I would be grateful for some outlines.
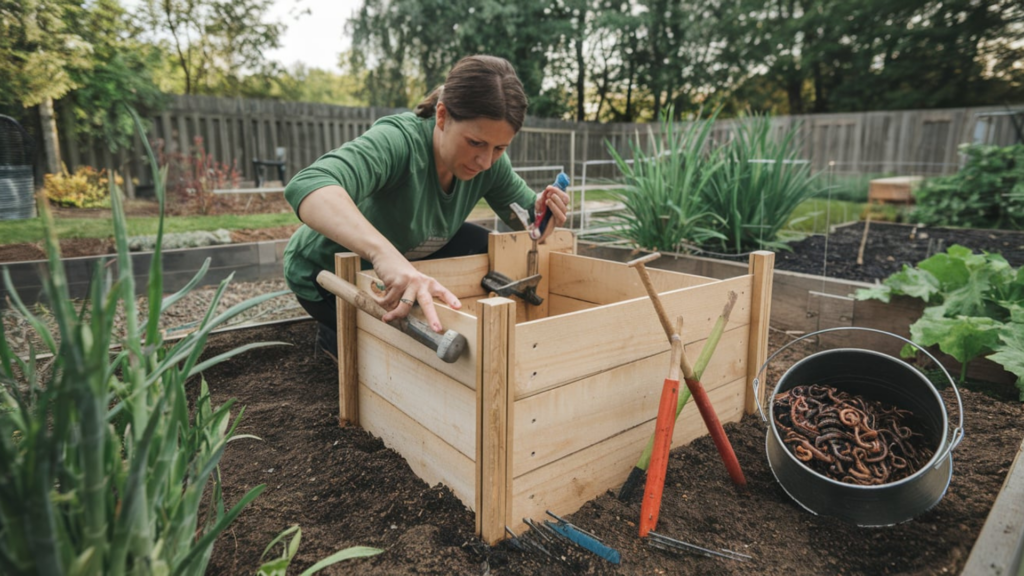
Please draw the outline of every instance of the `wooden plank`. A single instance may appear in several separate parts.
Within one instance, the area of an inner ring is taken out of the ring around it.
[[[356,318],[358,309],[341,298],[336,296],[337,336],[337,354],[339,381],[339,425],[359,425],[359,374],[357,322]],[[354,253],[337,253],[335,257],[335,275],[351,283],[354,282],[360,266],[360,257]]]
[[[596,304],[608,304],[646,296],[646,291],[636,272],[624,264],[607,260],[576,255],[560,255],[553,256],[552,263],[550,292]],[[676,289],[711,283],[714,279],[687,274],[656,269],[648,267],[652,282],[656,290],[660,293]]]
[[[479,380],[477,386],[478,409],[477,446],[478,481],[476,526],[478,535],[489,545],[504,539],[509,508],[508,497],[511,479],[509,464],[511,451],[509,425],[512,419],[511,367],[515,326],[514,319],[516,303],[508,298],[490,298],[480,301],[480,317],[477,339],[479,350]]]
[[[982,529],[972,549],[962,574],[1000,576],[1018,576],[1024,572],[1024,441],[1020,447]]]
[[[548,509],[559,515],[571,514],[585,503],[609,490],[619,486],[627,477],[654,430],[655,421],[651,421],[626,431],[515,479],[512,495],[512,512],[509,526],[518,532],[525,527],[520,518],[544,518]],[[708,393],[722,423],[738,421],[743,416],[745,383],[743,378]],[[681,413],[673,434],[673,447],[682,445],[708,433],[694,403],[690,402]],[[720,474],[728,475],[723,466]]]
[[[363,331],[357,338],[360,383],[406,414],[471,459],[476,459],[476,395],[473,390],[437,371],[427,367],[410,355]]]
[[[473,336],[477,333],[477,318],[451,309],[445,305],[435,301],[435,308],[444,328],[456,331],[469,339],[467,349],[455,363],[447,363],[438,358],[435,351],[393,327],[361,311],[356,316],[358,328],[396,347],[430,367],[452,378],[466,386],[475,389],[477,380],[476,367],[478,348]],[[357,274],[355,284],[361,289],[369,293],[371,278],[365,271]],[[411,313],[422,320],[422,313],[418,308]]]
[[[657,414],[663,380],[668,375],[670,352],[661,353],[524,399],[515,403],[513,473],[517,477],[655,418]],[[743,378],[747,372],[746,360],[749,331],[747,326],[737,326],[724,334],[701,381],[708,392]],[[707,340],[702,340],[686,345],[688,358],[697,358]]]
[[[552,293],[549,296],[549,317],[552,317],[573,312],[594,308],[597,304]]]
[[[756,251],[749,256],[749,272],[752,277],[751,296],[751,305],[747,356],[747,382],[752,382],[756,378],[761,366],[766,362],[768,350],[768,342],[771,314],[773,278],[774,253],[767,251]],[[745,407],[747,413],[753,413],[761,399],[755,397],[752,390],[747,388]],[[766,386],[762,386],[760,390],[765,391]]]
[[[481,280],[489,270],[489,259],[486,254],[476,255],[435,260],[427,260],[412,262],[413,266],[421,272],[434,278],[460,299],[470,297],[487,295],[481,285]]]
[[[469,509],[475,509],[474,482],[476,466],[473,461],[366,387],[361,386],[359,392],[359,409],[361,426],[367,431],[381,438],[387,446],[402,455],[415,473],[429,485],[444,483]]]
[[[647,297],[519,325],[517,332],[516,377],[516,400],[521,399],[567,382],[605,371],[617,366],[668,350],[668,343],[655,311]],[[706,338],[724,305],[730,291],[736,292],[738,300],[731,317],[736,325],[748,324],[750,312],[751,275],[663,293],[661,299],[667,313],[673,318],[682,315],[686,320],[686,343]]]

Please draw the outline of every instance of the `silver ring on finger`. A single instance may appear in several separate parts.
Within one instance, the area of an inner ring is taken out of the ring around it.
[[[401,298],[399,299],[400,303],[407,304],[411,306],[415,305],[415,300],[405,298]]]

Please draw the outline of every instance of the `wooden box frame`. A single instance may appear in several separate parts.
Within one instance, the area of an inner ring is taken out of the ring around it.
[[[584,503],[623,482],[652,433],[663,381],[668,372],[669,345],[637,273],[618,262],[576,256],[573,233],[559,229],[539,248],[541,306],[533,307],[516,300],[485,295],[479,281],[491,269],[513,278],[525,278],[530,240],[524,232],[490,235],[489,254],[416,263],[417,267],[452,290],[463,302],[460,311],[436,305],[442,324],[468,337],[469,349],[456,363],[446,364],[425,346],[338,298],[339,407],[341,422],[361,426],[403,455],[417,474],[431,485],[441,481],[476,514],[476,532],[489,544],[505,538],[504,528],[523,529],[523,518],[543,518],[547,509],[557,514],[571,514]],[[696,357],[732,291],[738,295],[731,319],[702,380],[722,422],[736,421],[756,407],[750,383],[766,357],[774,255],[768,251],[751,254],[748,274],[726,280],[648,269],[670,317],[684,316],[683,340],[690,358]],[[679,446],[707,432],[696,408],[689,404],[677,422],[672,445]],[[359,270],[359,258],[353,254],[337,254],[335,274],[368,291],[374,276]]]

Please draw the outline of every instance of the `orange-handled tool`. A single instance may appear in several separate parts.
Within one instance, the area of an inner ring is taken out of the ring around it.
[[[680,336],[682,320],[680,316],[676,331],[671,337],[671,355],[669,376],[664,380],[659,406],[652,452],[647,474],[644,496],[642,501],[639,528],[639,537],[646,537],[648,533],[656,528],[659,515],[667,469],[669,452],[671,448],[676,417],[675,413],[679,389],[680,360],[682,356],[683,345]]]

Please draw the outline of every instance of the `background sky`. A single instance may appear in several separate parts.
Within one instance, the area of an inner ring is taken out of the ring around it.
[[[266,52],[267,59],[275,60],[289,67],[296,62],[302,62],[311,67],[337,71],[338,54],[350,46],[350,39],[344,36],[344,23],[362,4],[362,0],[276,0],[268,15],[270,20],[277,20],[287,25],[287,29],[282,39],[282,48]]]

